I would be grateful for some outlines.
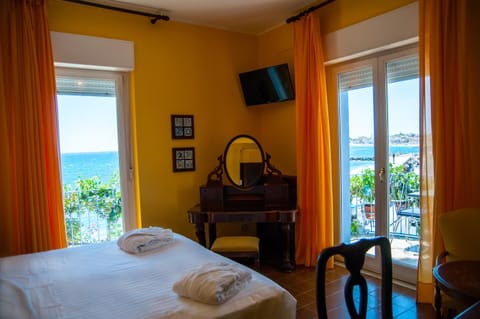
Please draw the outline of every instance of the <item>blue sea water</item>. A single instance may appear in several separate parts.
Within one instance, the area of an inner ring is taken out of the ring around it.
[[[94,176],[99,176],[102,182],[106,183],[111,179],[113,175],[119,171],[119,161],[118,152],[92,152],[90,153],[65,153],[61,155],[62,173],[62,178],[63,184],[74,184],[76,180],[81,179],[90,178]],[[374,149],[372,145],[353,145],[349,147],[351,151],[350,158],[355,160],[350,160],[350,167],[352,170],[360,167],[365,167],[373,165]],[[392,145],[390,148],[390,154],[394,154],[398,155],[416,153],[420,152],[418,146],[406,145]]]
[[[373,160],[374,154],[374,149],[373,145],[350,145],[350,170],[353,170],[364,167],[373,166],[374,162]],[[389,150],[389,155],[395,154],[396,156],[400,155],[411,154],[419,154],[419,145],[390,145]]]
[[[350,157],[357,157],[370,158],[374,156],[374,150],[373,145],[351,145],[350,148],[351,152]],[[389,149],[389,153],[398,155],[415,153],[419,153],[419,145],[391,145]]]
[[[94,176],[99,176],[102,182],[107,183],[114,175],[119,173],[119,159],[118,152],[93,152],[89,153],[65,153],[61,154],[62,178],[62,184],[74,184],[76,180],[81,179],[90,178]]]

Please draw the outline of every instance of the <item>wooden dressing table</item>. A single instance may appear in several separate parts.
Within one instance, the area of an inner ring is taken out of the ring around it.
[[[292,176],[285,176],[270,163],[270,155],[264,152],[256,139],[247,135],[239,135],[230,140],[223,155],[218,156],[218,166],[208,175],[207,184],[200,186],[200,203],[188,210],[188,222],[195,225],[195,232],[199,243],[209,249],[217,237],[216,223],[257,223],[257,235],[260,239],[260,258],[264,257],[273,251],[281,253],[280,268],[287,273],[294,270],[295,263],[294,258],[295,253],[294,232],[297,211],[296,206],[296,178]],[[222,179],[224,171],[230,183],[224,186]],[[209,240],[207,245],[205,229],[205,223],[209,228]],[[278,238],[267,238],[273,234]]]

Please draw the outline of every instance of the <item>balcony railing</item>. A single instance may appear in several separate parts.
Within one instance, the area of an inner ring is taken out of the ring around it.
[[[415,265],[418,259],[418,249],[420,230],[419,195],[418,191],[420,186],[418,173],[416,171],[415,166],[408,161],[403,164],[395,166],[390,163],[389,170],[389,179],[388,190],[389,198],[387,214],[389,222],[388,235],[391,240],[392,248],[395,252],[395,257],[413,265]],[[350,239],[353,241],[359,238],[364,237],[374,236],[376,228],[376,215],[374,199],[375,199],[375,176],[373,168],[366,168],[355,174],[350,175],[350,203],[351,207],[350,216],[351,220]]]
[[[122,232],[122,216],[121,195],[118,185],[109,185],[101,184],[97,178],[94,178],[77,181],[75,189],[70,185],[64,187],[64,207],[67,241],[69,246],[73,246],[112,240],[118,238]]]

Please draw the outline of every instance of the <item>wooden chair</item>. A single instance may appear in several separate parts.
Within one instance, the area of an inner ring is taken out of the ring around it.
[[[381,296],[381,306],[382,314],[381,318],[388,319],[393,318],[392,305],[392,263],[390,241],[384,237],[374,237],[372,238],[364,238],[349,244],[344,243],[337,246],[326,248],[319,254],[316,269],[316,300],[318,317],[322,319],[327,319],[325,281],[326,265],[329,258],[337,254],[343,256],[346,268],[350,273],[345,285],[344,292],[344,296],[347,308],[351,318],[360,319],[366,318],[367,309],[368,293],[366,279],[360,274],[363,267],[366,253],[371,247],[380,246],[382,275],[381,284],[382,289]],[[358,310],[354,303],[353,290],[355,286],[359,286],[359,297],[360,295]]]
[[[216,238],[212,246],[211,245],[211,250],[216,252],[228,258],[234,259],[245,258],[252,258],[254,262],[254,267],[258,269],[259,267],[259,238],[252,236],[225,236]]]

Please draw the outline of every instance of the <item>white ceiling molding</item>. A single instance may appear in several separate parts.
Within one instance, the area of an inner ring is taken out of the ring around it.
[[[134,43],[130,41],[119,40],[74,34],[57,32],[51,32],[52,47],[55,65],[58,67],[69,67],[89,69],[117,71],[130,71],[134,69]]]
[[[418,1],[408,5],[339,30],[325,35],[323,40],[323,44],[325,59],[325,65],[330,65],[361,57],[381,51],[398,47],[418,42]]]

